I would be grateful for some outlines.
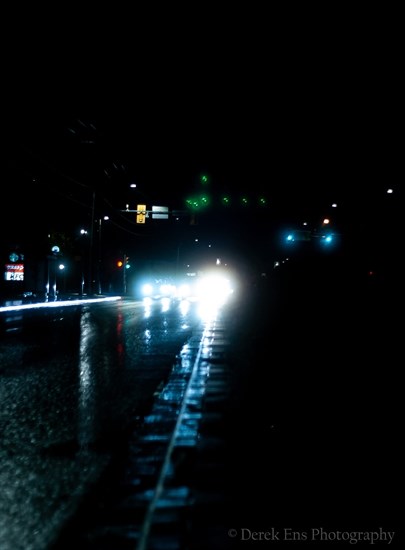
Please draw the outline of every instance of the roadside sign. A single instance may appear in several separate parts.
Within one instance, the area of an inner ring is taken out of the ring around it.
[[[152,206],[152,218],[155,219],[168,219],[169,215],[169,208],[165,206]]]

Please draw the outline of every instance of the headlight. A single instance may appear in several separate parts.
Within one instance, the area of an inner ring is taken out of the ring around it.
[[[143,285],[141,290],[144,297],[145,296],[151,296],[153,292],[153,288],[151,284],[149,283],[147,283]]]

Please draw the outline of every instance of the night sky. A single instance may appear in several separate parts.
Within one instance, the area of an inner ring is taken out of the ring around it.
[[[345,25],[333,27],[326,13],[324,24],[301,25],[298,12],[280,20],[273,14],[262,15],[256,11],[208,14],[203,11],[171,14],[170,24],[163,12],[132,16],[131,23],[118,11],[95,19],[73,13],[63,25],[59,19],[43,33],[44,26],[24,24],[17,35],[24,40],[7,67],[4,134],[6,155],[1,207],[2,246],[30,238],[47,231],[75,231],[79,225],[89,225],[92,216],[110,215],[113,239],[138,243],[162,241],[198,231],[230,241],[249,236],[252,245],[279,225],[299,223],[304,219],[320,219],[334,201],[343,208],[339,215],[345,226],[378,224],[376,217],[392,221],[392,212],[400,216],[401,144],[399,140],[401,81],[396,62],[396,33],[382,36],[364,23],[360,28],[343,18]],[[185,217],[177,227],[170,222],[148,220],[144,227],[134,224],[134,217],[120,211],[128,204],[166,205],[179,211],[186,208],[185,198],[201,193],[200,175],[208,174],[210,183],[204,188],[211,196],[211,207],[200,214],[197,228]],[[220,206],[220,197],[230,195],[233,207],[225,213]],[[386,188],[396,190],[390,205],[386,208]],[[238,203],[246,194],[251,207],[243,211]],[[256,203],[261,195],[267,199],[266,207],[260,210]],[[136,182],[136,191],[128,187]]]

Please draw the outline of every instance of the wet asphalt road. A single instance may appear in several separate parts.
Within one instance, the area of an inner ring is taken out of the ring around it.
[[[303,266],[299,269],[252,284],[222,315],[224,333],[220,329],[217,339],[227,341],[225,356],[211,362],[198,444],[191,461],[180,469],[179,484],[188,488],[192,497],[179,522],[164,524],[159,528],[175,537],[150,541],[150,549],[174,548],[192,550],[274,547],[327,548],[370,545],[370,536],[374,537],[373,546],[403,547],[401,504],[403,471],[402,433],[401,326],[398,322],[398,286],[357,273]],[[86,541],[85,547],[94,550],[116,550],[136,547],[134,520],[137,507],[132,505],[111,516],[102,505],[101,521],[110,537],[92,539],[82,523],[82,538],[73,536],[62,549],[72,547],[72,541]],[[108,491],[99,495],[108,501]]]
[[[175,358],[199,321],[192,306],[189,311],[181,310],[178,303],[164,308],[158,300],[146,309],[140,302],[120,301],[114,302],[34,311],[2,313],[0,329],[0,427],[1,435],[0,458],[0,550],[38,550],[48,548],[61,526],[74,510],[82,497],[96,481],[109,462],[122,435],[150,403],[153,394],[171,370]]]
[[[226,365],[216,365],[227,385],[227,400],[210,401],[195,462],[187,473],[188,486],[196,498],[186,517],[186,544],[180,548],[196,550],[211,548],[244,548],[263,544],[296,547],[325,547],[325,541],[311,540],[312,533],[323,528],[329,548],[339,544],[332,539],[338,533],[395,532],[395,544],[401,539],[400,501],[402,493],[402,443],[401,326],[398,322],[399,304],[399,287],[383,279],[375,279],[356,274],[303,266],[299,270],[276,275],[251,286],[227,312],[223,318],[229,343]],[[120,358],[119,344],[114,350],[114,363]],[[103,314],[97,319],[101,330],[105,322]],[[120,343],[121,329],[113,332]],[[83,433],[83,442],[91,437]],[[296,540],[288,539],[294,531]]]

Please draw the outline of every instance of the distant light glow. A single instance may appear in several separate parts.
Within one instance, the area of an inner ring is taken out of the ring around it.
[[[179,305],[179,308],[182,315],[184,316],[189,312],[190,308],[190,303],[188,300],[184,299],[182,299]],[[182,328],[187,328],[186,324],[185,326],[182,326]]]
[[[162,297],[161,300],[161,310],[162,312],[166,312],[170,309],[171,301],[169,297]]]
[[[189,284],[183,283],[177,289],[176,293],[179,298],[183,299],[191,295],[191,289]]]
[[[330,243],[333,243],[335,239],[333,234],[329,234],[325,235],[322,235],[321,242],[323,245],[328,246],[332,244]]]
[[[144,318],[146,319],[150,317],[152,312],[152,302],[151,298],[145,298],[143,299],[144,311]]]
[[[143,285],[141,291],[142,289],[142,294],[146,297],[151,295],[153,291],[153,288],[151,284],[149,283],[147,283]]]
[[[390,194],[394,193],[393,192],[393,190],[394,189],[391,188],[387,189],[387,193]]]
[[[219,274],[212,273],[210,274],[206,274],[199,282],[197,291],[200,301],[204,303],[213,303],[217,306],[224,304],[233,291],[230,280]]]
[[[202,321],[207,322],[205,323],[213,322],[216,318],[218,314],[219,306],[219,304],[217,304],[210,302],[207,303],[201,302],[198,309],[198,314]]]

